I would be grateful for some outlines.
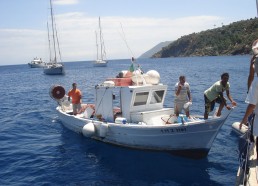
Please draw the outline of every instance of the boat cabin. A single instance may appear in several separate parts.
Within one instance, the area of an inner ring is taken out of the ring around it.
[[[165,96],[167,92],[167,85],[158,84],[158,85],[131,86],[113,86],[97,85],[95,88],[95,115],[101,115],[104,120],[108,122],[115,122],[116,118],[118,117],[126,119],[127,122],[131,122],[135,123],[142,122],[150,123],[149,119],[154,117],[150,117],[155,113],[155,116],[165,115],[174,113],[171,108],[163,108]]]

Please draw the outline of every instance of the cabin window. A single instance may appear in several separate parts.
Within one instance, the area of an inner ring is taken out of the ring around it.
[[[134,106],[145,105],[146,105],[149,93],[150,92],[139,92],[141,93],[136,93],[134,102]]]
[[[160,90],[158,91],[154,91],[153,90],[151,99],[150,104],[161,103],[163,99],[164,94],[164,90]]]

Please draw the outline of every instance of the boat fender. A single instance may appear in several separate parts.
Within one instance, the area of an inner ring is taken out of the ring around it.
[[[84,126],[82,130],[82,132],[83,136],[88,137],[92,137],[95,133],[95,128],[93,123],[91,122],[90,122],[85,125]]]
[[[49,93],[52,98],[58,100],[62,99],[65,95],[65,90],[62,86],[58,85],[54,85],[50,88],[50,92]]]
[[[114,87],[115,85],[116,84],[112,81],[104,81],[103,84],[104,87]]]
[[[104,123],[102,123],[99,128],[99,136],[102,137],[106,137],[106,136],[108,129],[108,124]]]
[[[232,125],[232,127],[233,131],[234,131],[240,135],[244,134],[244,132],[245,134],[248,129],[248,126],[244,125],[242,125],[241,129],[239,128],[240,124],[240,122],[234,122]]]

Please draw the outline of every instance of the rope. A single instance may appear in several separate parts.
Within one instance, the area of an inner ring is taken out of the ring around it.
[[[103,99],[106,92],[108,88],[107,86],[104,93],[105,94],[103,94],[101,99],[97,107],[95,105],[95,111],[94,115],[96,116],[98,114],[96,114],[98,110],[97,110],[102,102]],[[93,117],[92,119],[93,124],[94,122]],[[97,108],[97,109],[96,110],[96,108]]]
[[[121,36],[125,43],[129,52],[130,52],[133,57],[134,55],[128,44],[126,40],[125,34],[121,23],[120,24],[122,32],[122,35]]]

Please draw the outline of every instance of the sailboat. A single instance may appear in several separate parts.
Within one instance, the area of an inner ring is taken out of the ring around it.
[[[45,66],[43,70],[44,74],[51,75],[60,75],[64,74],[64,66],[62,63],[58,62],[57,61],[57,49],[61,62],[61,56],[59,44],[58,40],[57,33],[55,25],[52,4],[52,0],[50,0],[50,4],[51,18],[52,43],[51,44],[50,38],[51,38],[49,34],[49,26],[47,26],[48,28],[48,32],[49,50],[50,58],[49,63]],[[52,50],[54,55],[52,58]],[[52,44],[52,49],[51,47]]]
[[[97,55],[97,59],[93,62],[93,66],[96,67],[106,67],[108,62],[107,62],[106,58],[106,54],[105,49],[104,41],[102,33],[100,18],[99,16],[99,36],[96,31],[96,41]],[[100,48],[100,52],[99,50]]]

